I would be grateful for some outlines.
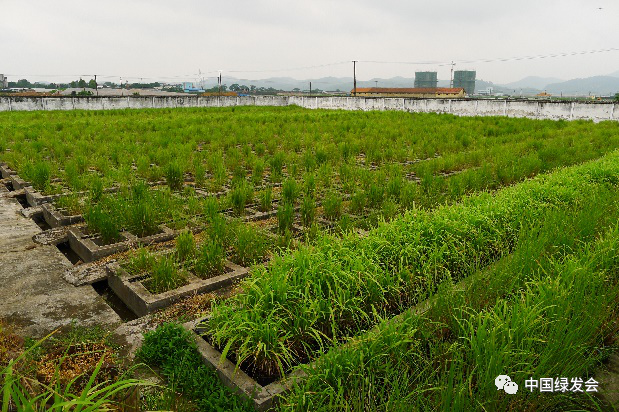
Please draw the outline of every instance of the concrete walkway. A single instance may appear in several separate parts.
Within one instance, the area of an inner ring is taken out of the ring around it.
[[[76,287],[63,280],[63,275],[72,265],[55,246],[44,246],[33,242],[32,237],[41,231],[37,224],[20,213],[22,208],[16,200],[5,196],[9,193],[4,186],[0,184],[0,318],[12,325],[19,334],[36,338],[42,337],[56,329],[70,324],[74,319],[78,325],[87,326],[97,324],[111,326],[120,324],[120,318],[103,300],[90,285]]]

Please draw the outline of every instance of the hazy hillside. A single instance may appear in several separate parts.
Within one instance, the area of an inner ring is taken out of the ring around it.
[[[492,82],[478,79],[476,83],[476,91],[483,90],[491,86],[496,93],[502,93],[510,95],[533,95],[545,90],[552,94],[581,95],[586,95],[590,93],[598,95],[607,95],[619,92],[619,70],[607,76],[600,76],[562,81],[560,79],[535,76],[528,76],[518,81],[505,84],[496,84]],[[223,83],[228,86],[235,84],[268,88],[290,91],[295,89],[308,90],[311,82],[313,90],[334,91],[338,90],[347,92],[353,89],[353,77],[327,77],[302,80],[286,77],[274,77],[257,80],[242,79],[231,77],[223,77]],[[368,80],[357,80],[357,87],[414,87],[414,77],[403,77],[399,76],[391,78],[375,78]],[[205,81],[205,88],[217,87],[217,78],[210,78]],[[450,80],[438,80],[438,87],[449,87]]]
[[[619,92],[619,77],[605,76],[596,76],[582,79],[574,79],[567,81],[558,83],[550,84],[546,87],[547,91],[552,94],[583,95],[593,94],[598,95],[607,95],[614,94]]]
[[[563,82],[565,80],[556,78],[533,76],[528,76],[518,81],[509,83],[502,85],[508,88],[517,89],[519,93],[519,89],[533,89],[544,90],[547,85],[557,83]]]

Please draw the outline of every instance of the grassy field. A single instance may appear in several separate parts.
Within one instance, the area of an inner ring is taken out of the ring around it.
[[[552,396],[523,390],[528,377],[590,377],[613,349],[617,310],[617,259],[619,204],[619,124],[499,118],[466,118],[447,115],[241,107],[237,108],[70,112],[0,113],[0,158],[43,194],[54,195],[53,204],[65,214],[82,214],[86,231],[106,244],[117,242],[125,230],[139,237],[157,234],[161,223],[181,233],[164,253],[149,246],[131,251],[120,263],[131,275],[149,277],[148,289],[158,293],[184,285],[189,275],[205,279],[222,273],[227,259],[253,270],[232,297],[215,302],[205,337],[251,375],[276,379],[300,366],[309,374],[280,402],[282,410],[559,410],[607,408],[594,396],[564,392]],[[245,410],[248,406],[226,391],[209,371],[183,372],[173,359],[195,364],[195,350],[176,326],[167,324],[146,339],[141,359],[163,369],[172,386],[187,391],[188,411],[215,408]],[[495,389],[494,377],[506,373],[522,387],[513,397]],[[212,396],[199,389],[196,381],[203,381]],[[411,310],[429,298],[425,311]],[[304,366],[314,360],[319,367]]]

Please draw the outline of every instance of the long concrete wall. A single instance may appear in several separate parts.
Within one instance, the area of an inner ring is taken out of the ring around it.
[[[204,97],[188,96],[186,97],[19,97],[0,97],[0,111],[73,110],[103,110],[153,108],[204,107],[255,106],[284,106],[293,105],[313,109],[372,110],[392,110],[416,113],[449,113],[461,116],[496,116],[523,117],[540,119],[591,120],[597,122],[605,120],[619,121],[619,103],[554,102],[540,101],[467,99],[463,100],[439,99],[374,98],[352,97],[301,97],[267,96],[245,97]]]

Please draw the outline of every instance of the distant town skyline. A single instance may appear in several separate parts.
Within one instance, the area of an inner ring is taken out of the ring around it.
[[[357,77],[361,80],[399,76],[413,77],[415,71],[437,71],[439,79],[449,79],[452,60],[457,62],[455,70],[472,69],[477,71],[477,78],[500,83],[510,83],[527,76],[536,76],[568,79],[610,74],[619,71],[619,43],[616,39],[615,18],[619,13],[619,4],[610,0],[562,0],[499,2],[489,0],[441,1],[414,4],[399,0],[376,2],[365,0],[290,2],[282,0],[240,0],[224,3],[185,1],[171,3],[157,0],[82,2],[76,0],[32,1],[4,0],[2,5],[4,18],[0,28],[2,55],[0,71],[14,81],[23,78],[33,81],[72,81],[77,77],[97,74],[99,82],[112,81],[118,83],[121,77],[130,82],[168,81],[173,82],[192,81],[199,77],[214,78],[221,69],[223,76],[251,80],[273,77],[311,78],[352,76],[352,60],[358,60]],[[556,57],[575,52],[588,53]]]

